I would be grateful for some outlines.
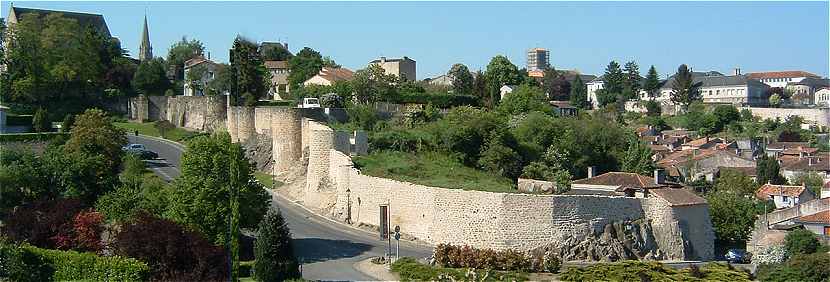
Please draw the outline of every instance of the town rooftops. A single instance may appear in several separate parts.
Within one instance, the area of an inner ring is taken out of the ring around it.
[[[657,162],[658,166],[666,168],[670,167],[674,165],[686,163],[686,162],[699,160],[707,158],[714,156],[718,154],[729,154],[734,157],[743,158],[743,157],[736,155],[734,152],[726,150],[720,150],[713,148],[708,149],[697,149],[677,151],[666,156],[662,159]]]
[[[770,72],[760,72],[750,73],[746,76],[751,79],[760,79],[779,78],[783,78],[806,77],[813,77],[818,78],[819,76],[808,72],[802,71],[774,71]]]
[[[760,187],[756,192],[756,197],[762,200],[766,200],[770,199],[770,196],[774,196],[779,195],[791,197],[798,197],[806,190],[805,186],[774,185],[773,185],[768,183]]]
[[[205,63],[216,64],[216,63],[210,60],[205,58],[202,56],[198,56],[185,61],[184,66],[186,68],[190,68],[200,64]]]
[[[655,182],[654,178],[641,175],[636,173],[618,172],[608,172],[591,178],[587,178],[573,181],[573,184],[598,185],[607,186],[645,187],[651,187],[655,186]]]
[[[817,223],[830,224],[830,210],[826,210],[814,214],[803,216],[800,217],[794,220],[795,222],[804,223]]]
[[[40,19],[45,18],[48,14],[57,13],[62,14],[64,18],[68,18],[76,20],[81,27],[90,26],[107,36],[111,36],[105,20],[103,16],[99,14],[51,10],[30,8],[12,7],[10,13],[14,14],[15,21],[20,21],[25,14],[36,14]]]
[[[808,143],[806,142],[772,142],[766,145],[766,150],[783,150],[787,148],[807,147],[809,147]]]
[[[800,153],[809,154],[813,154],[819,151],[818,150],[817,148],[807,147],[797,146],[799,147],[795,147],[785,148],[782,152],[782,154],[787,155],[793,155],[798,156],[802,154]]]
[[[705,204],[707,203],[705,199],[686,189],[678,188],[664,188],[662,189],[653,189],[648,191],[651,193],[665,200],[669,203],[669,206],[688,206]]]
[[[265,61],[264,64],[267,69],[287,69],[288,67],[287,61]]]
[[[721,143],[723,142],[723,140],[719,138],[714,138],[704,137],[702,138],[696,139],[683,144],[681,145],[686,146],[697,147],[701,147],[708,144]]]
[[[327,80],[332,82],[346,80],[350,80],[354,77],[354,72],[345,68],[339,68],[323,67],[318,74],[321,77]]]
[[[804,79],[797,82],[791,82],[787,84],[790,85],[799,85],[812,86],[822,88],[827,87],[830,83],[830,79],[825,79],[814,77],[808,77]]]
[[[830,171],[830,154],[825,153],[814,156],[808,156],[804,157],[792,156],[786,156],[779,158],[780,162],[781,162],[780,166],[783,170],[794,171]]]

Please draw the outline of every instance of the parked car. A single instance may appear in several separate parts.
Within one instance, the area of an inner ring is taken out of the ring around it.
[[[138,155],[140,159],[154,159],[158,158],[158,154],[149,150],[147,150],[145,146],[142,144],[129,144],[121,149],[125,151],[125,152]]]
[[[299,108],[319,108],[321,107],[318,98],[304,98],[302,102],[299,106]]]
[[[730,263],[750,263],[751,258],[751,254],[746,251],[747,250],[739,249],[729,249],[725,255],[725,259]]]

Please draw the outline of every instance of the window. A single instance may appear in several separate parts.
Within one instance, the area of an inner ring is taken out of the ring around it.
[[[785,195],[783,196],[782,197],[782,201],[785,202],[785,203],[789,201],[789,197]]]

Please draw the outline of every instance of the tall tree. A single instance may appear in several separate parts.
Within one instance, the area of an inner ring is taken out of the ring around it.
[[[620,68],[620,64],[615,61],[611,61],[607,66],[605,72],[603,76],[603,88],[609,93],[616,95],[620,95],[625,87],[626,81],[626,76]]]
[[[571,91],[571,84],[567,81],[562,73],[556,70],[552,67],[545,69],[542,84],[542,88],[547,94],[549,99],[560,101],[567,100],[569,95]]]
[[[317,74],[322,68],[324,63],[320,53],[308,47],[305,47],[294,56],[288,60],[288,66],[291,71],[289,74],[288,79],[291,88],[296,88],[303,83],[303,82]]]
[[[474,80],[472,75],[466,65],[460,64],[454,64],[448,72],[447,76],[451,78],[452,82],[452,89],[455,94],[462,94],[467,95],[472,93],[474,85]]]
[[[208,72],[208,70],[203,63],[194,67],[190,68],[186,75],[185,79],[185,83],[187,83],[190,88],[195,92],[204,91],[206,87],[206,81],[203,80],[203,78]]]
[[[230,66],[226,64],[218,64],[214,74],[214,79],[210,80],[205,86],[205,95],[220,95],[224,93],[229,92],[232,85],[231,80],[232,79]]]
[[[472,94],[478,97],[481,101],[482,105],[490,109],[494,108],[494,103],[491,98],[488,92],[488,84],[485,75],[480,70],[476,72],[474,76],[473,75],[474,80],[473,85]]]
[[[398,85],[398,79],[395,75],[387,74],[383,68],[376,64],[372,64],[366,68],[356,71],[353,79],[350,83],[356,99],[358,102],[366,104],[382,100],[393,96],[396,92],[396,85]]]
[[[254,106],[260,98],[265,96],[268,90],[270,82],[270,74],[266,69],[258,51],[258,44],[238,36],[233,45],[231,52],[231,64],[233,80],[232,83],[235,82],[235,90],[233,86],[231,93],[236,105]]]
[[[643,89],[648,93],[649,98],[653,99],[657,97],[659,94],[660,85],[659,76],[653,64],[649,69],[647,74],[643,85]]]
[[[269,282],[274,281],[283,281],[299,277],[298,268],[298,264],[294,256],[291,242],[290,231],[278,208],[271,208],[259,224],[257,231],[258,235],[254,248],[256,260],[254,266],[254,274],[257,281]]]
[[[163,59],[159,58],[155,58],[151,60],[142,62],[138,67],[131,83],[134,89],[139,93],[146,95],[162,95],[172,86],[166,75]]]
[[[189,40],[184,36],[180,41],[174,43],[168,51],[167,59],[168,67],[174,70],[175,76],[175,80],[179,81],[184,79],[184,64],[186,61],[199,56],[203,56],[205,48],[201,41],[195,39]]]
[[[766,183],[774,184],[778,185],[786,183],[786,179],[780,174],[780,167],[777,160],[774,158],[764,155],[756,161],[756,173],[757,177],[756,180],[759,185],[768,184]]]
[[[693,102],[701,100],[702,98],[699,88],[702,86],[702,82],[695,83],[692,71],[684,63],[678,67],[677,73],[674,76],[672,83],[672,90],[670,99],[673,103],[681,105],[684,111],[687,111],[689,107]]]
[[[590,107],[590,103],[588,102],[587,93],[587,87],[578,74],[571,86],[570,99],[570,103],[571,105],[580,109],[587,109]]]
[[[267,44],[263,43],[260,47],[260,53],[264,61],[287,61],[294,55],[281,44]]]
[[[631,136],[628,142],[628,148],[625,152],[622,159],[621,169],[624,171],[647,175],[651,173],[656,167],[652,158],[653,154],[652,149],[638,139],[637,137]]]
[[[494,56],[487,66],[484,75],[486,76],[486,80],[488,84],[488,96],[491,101],[498,102],[500,98],[499,89],[504,85],[518,85],[521,81],[521,76],[518,68],[505,57],[501,55]]]
[[[625,88],[631,91],[629,95],[625,97],[628,99],[634,99],[638,98],[640,90],[642,87],[640,84],[640,78],[639,67],[635,61],[629,61],[624,65],[625,77],[626,75],[625,84]],[[630,95],[633,94],[633,96]]]

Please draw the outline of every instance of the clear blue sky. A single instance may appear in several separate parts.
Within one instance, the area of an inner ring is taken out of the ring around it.
[[[259,41],[287,41],[293,53],[307,45],[351,69],[364,68],[367,62],[380,56],[397,57],[406,55],[416,60],[419,79],[445,73],[453,63],[464,63],[474,70],[483,69],[491,57],[502,53],[519,67],[525,66],[525,53],[528,48],[541,47],[550,49],[551,63],[559,69],[576,69],[589,74],[600,74],[610,60],[624,61],[637,60],[643,73],[652,63],[662,75],[673,72],[679,64],[686,63],[696,70],[715,70],[727,73],[737,66],[745,72],[779,70],[803,70],[827,77],[829,57],[828,2],[575,2],[265,2],[37,2],[17,1],[14,6],[88,12],[103,14],[113,35],[121,39],[122,45],[133,54],[137,53],[144,11],[148,11],[151,40],[155,56],[165,56],[170,45],[184,36],[202,41],[215,60],[227,61],[227,51],[237,34]],[[3,1],[3,16],[7,16],[9,2]]]

